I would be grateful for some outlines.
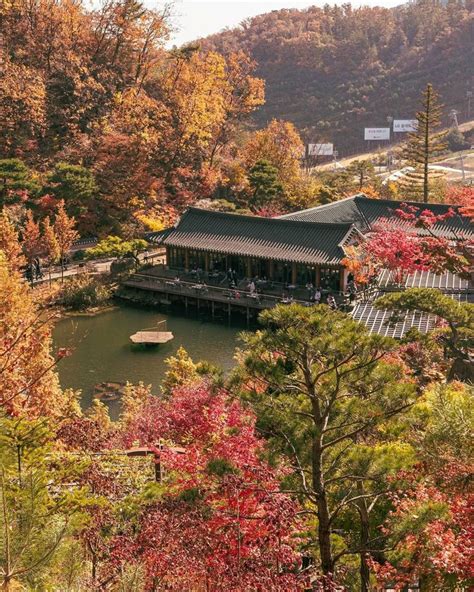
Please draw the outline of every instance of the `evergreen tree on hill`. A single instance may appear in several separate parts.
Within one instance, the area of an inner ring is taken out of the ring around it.
[[[441,124],[442,106],[439,101],[438,94],[429,83],[423,93],[422,110],[417,112],[416,117],[418,123],[416,131],[410,133],[404,154],[409,164],[413,169],[406,173],[406,180],[407,188],[411,194],[410,197],[422,197],[423,202],[429,202],[430,182],[439,174],[429,170],[429,165],[434,156],[446,149],[447,145],[445,141],[446,132],[436,132]]]

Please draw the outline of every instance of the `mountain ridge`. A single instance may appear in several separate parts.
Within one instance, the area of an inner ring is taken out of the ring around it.
[[[454,4],[445,7],[427,1],[388,9],[379,7],[354,9],[347,5],[273,11],[244,21],[240,27],[223,31],[199,41],[203,49],[215,49],[225,54],[238,49],[246,51],[257,64],[256,74],[266,81],[266,104],[254,114],[254,124],[261,128],[273,118],[292,120],[307,141],[332,141],[346,155],[364,150],[363,128],[387,126],[387,117],[404,119],[412,117],[417,108],[421,91],[427,82],[432,82],[440,93],[447,111],[456,108],[460,122],[472,115],[474,104],[468,114],[467,92],[474,90],[474,2],[467,0],[466,5]]]

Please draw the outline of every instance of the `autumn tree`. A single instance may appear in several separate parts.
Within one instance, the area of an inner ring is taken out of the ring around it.
[[[46,84],[41,72],[25,63],[16,63],[7,57],[7,51],[2,56],[2,61],[0,65],[0,119],[2,123],[0,134],[0,156],[8,159],[17,154],[17,149],[20,148],[27,152],[34,148],[37,143],[45,132],[47,116],[46,93]],[[6,18],[3,14],[2,19],[4,27]],[[4,28],[0,24],[0,31]]]
[[[11,271],[18,271],[24,265],[25,260],[19,240],[19,234],[10,220],[6,210],[4,208],[0,213],[0,251],[4,257],[4,265],[7,265]]]
[[[75,228],[76,223],[74,218],[68,216],[65,209],[64,201],[62,201],[58,204],[53,227],[60,256],[62,280],[64,280],[64,262],[69,253],[71,247],[79,235]]]
[[[474,220],[474,189],[472,186],[458,185],[449,186],[447,193],[446,198],[447,203],[456,204],[460,206],[460,213],[464,216],[472,221]]]
[[[112,555],[124,563],[141,559],[145,567],[148,589],[165,586],[171,590],[198,589],[206,586],[211,589],[244,591],[258,587],[282,591],[298,590],[305,580],[297,572],[300,561],[291,534],[298,523],[295,504],[278,486],[278,470],[271,469],[261,457],[263,442],[255,435],[253,415],[236,400],[232,400],[225,391],[212,389],[198,380],[192,384],[175,388],[168,398],[148,397],[135,411],[135,418],[129,417],[125,431],[119,436],[126,446],[134,443],[155,451],[156,460],[163,468],[163,475],[158,495],[149,497],[148,506],[138,509],[136,530],[126,529],[126,534],[111,540]]]
[[[410,132],[404,155],[409,165],[414,168],[413,172],[406,172],[408,188],[416,193],[421,191],[422,201],[428,203],[430,194],[430,180],[433,176],[429,169],[429,165],[433,158],[447,147],[443,140],[447,132],[436,132],[441,123],[442,107],[438,99],[438,94],[429,83],[423,93],[422,108],[416,115],[417,123],[416,131]]]
[[[20,275],[5,265],[0,265],[0,404],[4,412],[10,415],[27,415],[30,419],[41,415],[57,417],[61,415],[64,402],[63,394],[59,386],[58,377],[54,370],[56,363],[68,353],[64,350],[60,350],[53,356],[51,352],[51,322],[54,315],[39,312],[34,303],[31,288],[21,280]]]
[[[139,262],[139,254],[146,250],[148,246],[146,240],[140,239],[124,240],[117,236],[112,235],[102,240],[94,247],[87,251],[87,258],[92,259],[103,257],[109,257],[122,258],[129,257],[133,258],[137,266]]]
[[[472,245],[472,240],[461,226],[458,231],[454,230],[451,238],[440,236],[437,227],[445,221],[462,213],[460,208],[449,208],[445,213],[435,214],[432,210],[419,208],[411,204],[401,203],[399,208],[395,209],[391,215],[378,223],[359,246],[349,248],[345,262],[358,276],[358,281],[366,283],[370,276],[375,277],[380,270],[389,270],[392,274],[392,281],[397,284],[403,284],[409,275],[419,271],[430,271],[436,274],[449,272],[465,277],[469,277]]]
[[[472,387],[454,382],[447,385],[436,385],[429,389],[410,414],[409,424],[411,428],[405,433],[405,438],[413,444],[417,452],[417,464],[415,470],[400,475],[403,485],[393,498],[394,507],[383,527],[389,547],[383,561],[374,562],[373,567],[380,585],[386,584],[402,586],[418,581],[421,588],[437,591],[455,590],[472,582],[472,568],[470,564],[472,533],[472,493],[469,487],[469,476],[472,472],[472,448],[471,443],[474,418],[472,408]]]
[[[365,160],[355,160],[349,164],[346,172],[353,175],[357,180],[357,190],[360,192],[367,183],[375,178],[375,168],[372,162]]]
[[[226,68],[225,75],[226,79],[224,102],[226,111],[225,116],[216,131],[209,157],[209,166],[213,166],[216,155],[232,140],[240,124],[244,118],[264,103],[264,81],[253,76],[256,65],[245,52],[241,50],[229,54],[226,58]]]
[[[287,200],[291,202],[298,199],[298,193],[304,190],[304,186],[301,168],[301,161],[303,153],[303,144],[298,132],[293,124],[284,121],[272,120],[266,128],[257,131],[252,134],[242,149],[242,158],[248,172],[260,161],[269,162],[278,172],[278,182],[282,187]]]
[[[262,330],[245,336],[246,349],[241,355],[241,392],[254,404],[259,420],[258,427],[269,439],[275,451],[283,452],[290,460],[294,475],[294,485],[308,513],[317,519],[317,534],[310,544],[314,549],[324,576],[329,580],[335,576],[338,564],[345,555],[360,552],[360,543],[351,543],[350,529],[344,522],[345,510],[364,499],[368,504],[382,496],[386,488],[385,480],[371,482],[371,472],[354,454],[354,445],[365,444],[368,448],[364,454],[371,454],[371,435],[385,422],[408,409],[415,399],[414,387],[403,380],[404,368],[389,358],[394,344],[381,337],[368,335],[359,325],[340,312],[333,312],[324,305],[313,309],[293,305],[265,311],[261,316]],[[367,586],[365,559],[361,553],[361,586]],[[370,532],[368,538],[364,535],[365,544],[371,537]],[[330,589],[331,583],[327,580],[325,586]]]
[[[22,246],[25,256],[29,264],[31,265],[34,259],[42,254],[43,250],[43,243],[39,224],[34,219],[31,210],[27,210],[26,219],[23,229],[22,236],[23,234]]]

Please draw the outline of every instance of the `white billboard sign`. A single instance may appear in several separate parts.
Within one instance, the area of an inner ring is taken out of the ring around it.
[[[332,156],[334,152],[334,145],[331,143],[322,143],[318,144],[308,144],[308,156]]]
[[[393,132],[412,132],[417,130],[418,122],[415,118],[410,120],[393,120]]]
[[[364,137],[365,140],[379,140],[377,141],[386,140],[390,140],[390,128],[365,128]]]

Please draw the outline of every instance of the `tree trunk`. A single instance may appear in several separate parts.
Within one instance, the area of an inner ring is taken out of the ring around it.
[[[326,576],[332,574],[334,565],[332,557],[330,519],[322,469],[322,451],[320,437],[316,434],[313,439],[312,450],[312,473],[313,489],[317,498],[318,522],[318,538],[322,572]]]
[[[370,528],[369,523],[369,518],[366,501],[364,498],[357,501],[357,507],[360,519],[360,588],[361,592],[370,592],[370,571],[367,560],[369,549]],[[358,484],[358,494],[363,495],[363,488],[360,482]]]
[[[425,123],[424,152],[424,169],[423,192],[423,199],[424,203],[428,203],[429,199],[429,168],[428,170],[429,162],[429,139],[430,125],[431,97],[430,87],[428,87],[428,92],[426,100],[426,108],[425,113],[426,119]]]

